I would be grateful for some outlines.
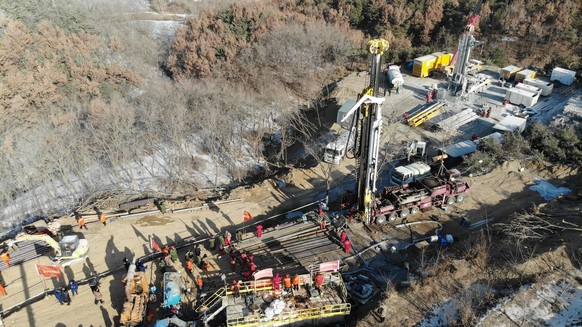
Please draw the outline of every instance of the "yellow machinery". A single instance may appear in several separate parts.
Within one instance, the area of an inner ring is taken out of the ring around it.
[[[126,326],[138,326],[143,322],[146,314],[146,310],[149,297],[149,285],[147,277],[144,272],[136,272],[135,258],[131,265],[130,264],[126,277],[125,275],[123,281],[125,284],[125,292],[126,300],[123,306],[123,310],[120,316],[120,323]]]
[[[444,102],[438,102],[419,112],[408,119],[407,121],[409,125],[415,127],[420,125],[443,112],[445,104]]]
[[[68,235],[63,237],[59,243],[49,235],[45,234],[37,235],[19,234],[14,240],[10,240],[8,243],[10,249],[9,253],[18,251],[18,243],[25,241],[41,241],[47,243],[54,251],[54,256],[51,257],[51,260],[58,262],[64,267],[81,260],[87,257],[89,249],[88,241],[85,239],[81,239],[76,235]]]

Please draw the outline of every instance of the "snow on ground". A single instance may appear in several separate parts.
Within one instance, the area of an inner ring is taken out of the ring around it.
[[[547,181],[543,179],[538,178],[535,182],[536,184],[528,188],[533,191],[538,192],[546,201],[550,201],[559,196],[568,194],[572,191],[565,187],[557,187],[553,185]]]
[[[548,283],[540,283],[523,286],[516,294],[488,312],[480,321],[477,326],[485,327],[492,326],[514,326],[518,325],[533,326],[582,326],[582,287],[576,279],[581,277],[581,273],[578,269],[574,274],[568,275],[565,278],[553,280]]]

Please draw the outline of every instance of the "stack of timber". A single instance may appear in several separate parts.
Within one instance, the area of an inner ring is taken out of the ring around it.
[[[436,125],[440,128],[445,131],[452,131],[456,130],[462,126],[474,121],[479,117],[472,109],[468,108],[456,114],[443,120]]]

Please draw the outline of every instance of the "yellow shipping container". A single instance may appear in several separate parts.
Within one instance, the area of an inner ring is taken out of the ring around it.
[[[525,70],[524,70],[517,72],[515,78],[517,82],[522,82],[527,78],[535,78],[536,76],[536,71],[527,69]]]
[[[449,65],[451,61],[453,56],[451,53],[436,52],[431,54],[416,58],[413,65],[413,75],[419,77],[425,77],[429,76],[430,72],[435,69],[440,69],[445,66]]]
[[[436,52],[431,55],[437,56],[437,60],[434,69],[441,69],[441,68],[450,64],[452,60],[453,55],[452,53]]]
[[[516,73],[522,70],[523,68],[512,65],[502,68],[500,74],[502,78],[508,81],[513,79],[515,77]]]
[[[430,72],[434,67],[438,58],[432,54],[428,55],[427,55],[420,57],[419,57],[414,60],[413,71],[413,75],[419,77],[424,77],[428,76]]]

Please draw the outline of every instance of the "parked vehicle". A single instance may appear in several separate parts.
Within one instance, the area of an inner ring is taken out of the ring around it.
[[[425,177],[405,186],[395,186],[385,188],[380,197],[376,199],[376,204],[372,214],[376,223],[381,224],[387,221],[391,222],[399,218],[405,218],[420,211],[426,211],[436,207],[441,207],[463,201],[465,198],[470,188],[468,184],[460,179],[460,172],[455,169],[446,172],[445,178],[438,178],[434,176]]]
[[[408,184],[428,176],[431,174],[431,167],[423,162],[416,162],[408,165],[396,167],[393,172],[391,178],[392,183],[396,185],[401,185]]]
[[[355,139],[355,129],[342,129],[334,140],[328,143],[325,148],[323,160],[328,163],[339,164],[343,159],[346,155],[348,151],[354,147]]]

